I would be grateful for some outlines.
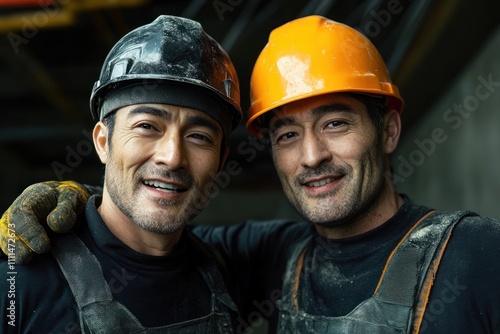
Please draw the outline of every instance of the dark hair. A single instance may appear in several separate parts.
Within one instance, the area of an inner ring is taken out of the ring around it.
[[[108,130],[108,137],[107,139],[109,147],[110,151],[111,149],[111,139],[114,131],[116,116],[116,111],[111,113],[110,113],[103,118],[102,120],[103,124],[107,126]]]
[[[379,139],[382,134],[383,130],[384,117],[387,110],[387,98],[380,96],[374,96],[356,93],[348,93],[348,95],[364,104],[366,106],[368,114],[376,130]]]
[[[383,131],[383,127],[384,117],[387,110],[387,98],[380,96],[370,95],[355,93],[347,93],[345,94],[359,101],[365,105],[367,109],[368,114],[376,130],[377,138],[381,137]],[[261,116],[259,121],[261,122],[262,126],[261,134],[268,139],[270,134],[268,130],[268,125],[271,119],[274,115],[275,109],[273,109]]]

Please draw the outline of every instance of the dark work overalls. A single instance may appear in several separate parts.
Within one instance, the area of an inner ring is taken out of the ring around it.
[[[188,238],[196,250],[198,269],[211,292],[211,313],[203,317],[161,327],[147,328],[143,327],[134,315],[120,303],[114,300],[109,287],[104,278],[101,267],[97,259],[74,233],[61,235],[54,239],[52,250],[62,271],[68,282],[78,306],[82,333],[91,334],[159,333],[166,334],[172,333],[181,334],[218,334],[233,333],[233,320],[237,312],[237,307],[227,291],[220,271],[217,265],[216,256],[212,253],[193,236],[188,232]]]
[[[333,317],[312,315],[300,310],[297,299],[299,287],[299,280],[302,269],[304,258],[312,237],[307,238],[299,242],[294,249],[287,265],[287,269],[283,285],[283,298],[277,302],[280,313],[278,328],[278,333],[317,333],[324,334],[328,333],[345,334],[367,333],[371,334],[418,333],[422,321],[430,291],[440,260],[452,231],[455,226],[463,217],[476,214],[468,212],[430,212],[416,223],[414,227],[403,238],[389,257],[373,296],[361,303],[345,316]]]

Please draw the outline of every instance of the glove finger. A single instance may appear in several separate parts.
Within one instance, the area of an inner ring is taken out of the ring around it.
[[[33,255],[33,251],[15,234],[15,229],[13,224],[8,223],[8,220],[10,213],[9,211],[5,212],[0,221],[0,247],[2,251],[0,254],[6,256],[8,259],[9,265],[11,265],[11,261],[17,264],[23,264],[27,263],[31,261]]]
[[[57,189],[59,193],[57,207],[48,215],[47,222],[50,228],[55,231],[61,233],[67,232],[74,228],[79,214],[83,213],[84,208],[89,197],[88,192],[81,186],[73,182],[64,182]]]
[[[59,199],[57,207],[51,212],[47,218],[47,223],[50,228],[54,231],[60,233],[65,233],[71,230],[75,225],[77,218],[74,207],[77,195],[70,195]]]
[[[41,224],[45,224],[46,217],[57,204],[56,190],[42,183],[30,186],[16,199],[9,209],[7,217],[8,223],[13,226],[16,234],[21,241],[25,243],[28,248],[37,253],[46,253],[50,248],[50,242],[46,233]]]
[[[20,242],[16,244],[15,255],[14,254],[16,264],[21,265],[29,263],[32,259],[34,254],[32,250],[28,247],[27,247],[25,243],[21,242]]]
[[[7,255],[11,253],[12,249],[9,245],[15,244],[15,243],[17,239],[15,235],[15,231],[12,226],[9,225],[7,221],[8,211],[6,211],[0,219],[0,250],[1,248],[3,254]]]

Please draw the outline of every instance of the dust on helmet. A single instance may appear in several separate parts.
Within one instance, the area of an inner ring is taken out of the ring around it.
[[[386,96],[388,108],[403,111],[403,100],[396,86],[392,84],[386,65],[374,45],[363,35],[349,26],[318,16],[307,16],[282,25],[271,32],[268,42],[257,59],[251,77],[251,104],[246,125],[249,132],[257,136],[262,126],[259,118],[267,112],[291,102],[328,93],[345,92],[372,94]]]
[[[242,117],[238,77],[232,61],[219,44],[204,31],[200,23],[189,19],[173,16],[161,15],[151,23],[142,26],[128,33],[117,42],[106,57],[98,80],[94,85],[90,100],[90,107],[93,118],[99,120],[121,107],[133,104],[146,103],[164,103],[197,109],[207,113],[220,123],[226,135],[237,126]]]

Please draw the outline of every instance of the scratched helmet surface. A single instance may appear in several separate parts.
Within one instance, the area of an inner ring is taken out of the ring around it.
[[[323,94],[347,92],[381,95],[387,98],[388,107],[402,112],[403,101],[398,89],[391,81],[386,65],[374,45],[358,31],[348,26],[316,15],[295,19],[271,31],[268,42],[257,59],[251,76],[251,104],[246,125],[249,132],[257,136],[262,126],[261,117],[269,111],[292,102]]]
[[[119,105],[152,102],[159,102],[180,105],[206,111],[207,108],[197,108],[197,98],[193,99],[193,93],[182,99],[177,96],[186,91],[194,91],[196,97],[205,97],[216,102],[219,111],[213,111],[219,118],[223,118],[230,123],[229,127],[234,129],[242,118],[239,83],[236,71],[230,58],[217,42],[206,33],[199,22],[177,16],[161,15],[155,20],[128,33],[117,42],[106,57],[99,78],[95,83],[91,93],[90,108],[94,120],[100,120],[117,108],[106,105],[106,101],[114,92],[123,88],[134,88],[127,90],[127,100]],[[154,94],[157,87],[162,87],[158,93]],[[165,87],[169,89],[165,95]]]

